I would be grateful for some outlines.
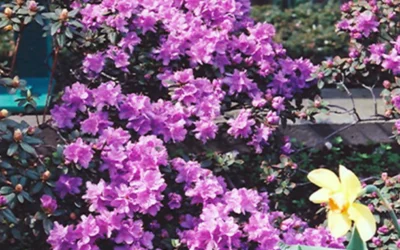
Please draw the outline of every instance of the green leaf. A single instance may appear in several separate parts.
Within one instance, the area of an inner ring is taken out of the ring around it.
[[[73,37],[73,35],[70,28],[68,26],[65,31],[65,35],[69,38],[72,39]]]
[[[53,227],[53,224],[51,220],[47,218],[43,220],[43,227],[46,234],[50,234],[49,233]]]
[[[21,233],[18,229],[14,227],[15,228],[12,228],[11,232],[14,238],[18,240],[21,240],[22,238]]]
[[[13,213],[10,209],[7,208],[2,211],[4,217],[11,223],[15,224],[17,223],[17,219]]]
[[[35,16],[35,20],[39,25],[43,26],[44,24],[43,19],[41,15],[37,15]]]
[[[8,25],[9,24],[9,20],[7,19],[5,20],[0,21],[0,28],[2,28]]]
[[[12,143],[9,147],[7,153],[7,155],[11,157],[12,156],[17,152],[18,148],[18,144],[14,143]]]
[[[40,175],[36,172],[30,169],[28,169],[27,171],[26,169],[25,175],[29,178],[34,180],[38,180],[40,177]]]
[[[20,145],[23,150],[28,153],[32,155],[36,156],[36,152],[34,148],[28,144],[24,142],[21,142]]]
[[[14,31],[19,32],[20,30],[20,28],[18,24],[13,24],[12,26]]]
[[[14,189],[9,186],[3,186],[2,188],[1,186],[0,193],[1,195],[5,195],[11,193],[13,190]]]
[[[21,193],[24,198],[30,202],[34,202],[33,201],[31,197],[26,191],[22,191]]]
[[[23,198],[22,194],[18,194],[17,197],[17,198],[20,203],[24,203],[24,196]]]
[[[12,165],[8,162],[4,161],[3,161],[1,162],[0,163],[0,167],[1,167],[7,170],[13,169]]]
[[[26,16],[24,19],[24,23],[25,25],[30,23],[32,21],[32,17],[30,16]]]
[[[62,24],[60,23],[62,22],[56,22],[51,25],[50,32],[51,36],[54,36],[59,29],[60,29]]]
[[[365,242],[362,240],[359,234],[357,229],[354,226],[353,228],[352,233],[348,246],[345,248],[348,250],[368,250],[368,249]]]
[[[43,183],[41,182],[39,182],[35,184],[31,190],[31,194],[35,194],[41,191],[43,187]]]
[[[30,136],[25,136],[23,140],[25,142],[31,144],[40,144],[42,143],[42,139],[41,141],[39,138],[37,138]]]
[[[58,35],[56,39],[59,46],[62,47],[65,45],[65,35],[63,34],[59,34],[61,35]]]
[[[14,194],[16,193],[11,193],[5,196],[5,197],[7,201],[7,204],[13,201],[14,200],[16,195]]]

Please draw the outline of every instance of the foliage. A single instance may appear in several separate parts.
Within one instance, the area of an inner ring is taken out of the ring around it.
[[[289,9],[282,10],[275,6],[265,5],[252,7],[252,15],[256,21],[266,21],[274,25],[276,29],[276,41],[281,42],[287,51],[288,55],[295,58],[310,58],[312,62],[319,63],[326,59],[335,55],[344,56],[347,54],[348,44],[348,38],[345,36],[338,36],[335,31],[335,25],[340,19],[341,13],[338,1],[329,1],[328,3],[322,4],[308,2]]]

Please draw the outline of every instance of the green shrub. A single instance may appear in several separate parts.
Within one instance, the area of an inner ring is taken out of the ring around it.
[[[265,21],[274,25],[276,29],[276,40],[281,43],[287,50],[289,56],[297,58],[303,57],[309,58],[315,63],[319,63],[328,57],[335,55],[346,55],[348,47],[348,40],[346,36],[338,36],[335,32],[335,25],[340,19],[341,14],[340,9],[340,5],[335,1],[330,1],[326,4],[315,4],[307,3],[301,4],[291,9],[282,10],[278,7],[269,5],[257,6],[253,6],[252,11],[252,15],[256,21],[263,22]]]

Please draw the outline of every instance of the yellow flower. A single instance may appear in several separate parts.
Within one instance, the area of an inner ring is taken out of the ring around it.
[[[361,184],[357,177],[354,173],[343,166],[339,166],[339,171],[340,181],[335,173],[326,169],[316,169],[309,173],[307,177],[313,183],[321,188],[310,196],[311,201],[318,204],[325,203],[327,204],[328,213],[327,217],[328,221],[328,227],[332,235],[338,237],[344,236],[350,229],[352,225],[353,220],[362,240],[367,241],[372,238],[376,231],[376,222],[372,213],[368,207],[362,204],[355,202],[359,194],[362,190]]]

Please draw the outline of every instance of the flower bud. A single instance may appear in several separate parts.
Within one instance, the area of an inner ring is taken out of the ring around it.
[[[23,0],[16,0],[16,4],[19,6],[21,6],[26,2]]]
[[[19,193],[19,192],[23,191],[23,186],[21,184],[17,184],[15,187],[15,191]]]
[[[33,12],[37,12],[37,9],[38,5],[36,1],[32,0],[28,2],[28,7],[29,11]]]
[[[11,18],[11,17],[13,13],[12,9],[8,7],[6,9],[5,7],[4,14],[5,14],[7,18]]]
[[[67,9],[63,9],[60,14],[59,19],[62,21],[66,21],[68,18],[68,11]]]
[[[20,80],[18,76],[15,76],[12,81],[11,84],[12,87],[14,88],[18,88],[20,85]]]
[[[50,171],[46,170],[48,171],[46,171],[42,174],[41,178],[43,181],[47,181],[50,177],[51,175]]]
[[[69,217],[70,217],[71,220],[76,220],[77,217],[75,213],[71,212]]]
[[[0,119],[6,118],[7,117],[9,113],[8,114],[8,110],[4,109],[3,108],[0,112]]]
[[[11,31],[13,29],[12,25],[8,25],[4,27],[3,30],[6,31]]]
[[[275,176],[273,175],[269,175],[266,179],[267,182],[270,183],[274,181],[275,180]]]
[[[35,133],[36,129],[35,127],[29,127],[27,130],[27,134],[29,135],[33,135]]]
[[[384,83],[383,84],[384,88],[388,89],[392,86],[391,85],[390,81],[386,80],[382,82]]]
[[[321,100],[315,100],[314,103],[314,107],[316,108],[320,108],[321,106]]]
[[[20,129],[16,129],[14,132],[13,137],[14,141],[19,142],[22,140],[23,136],[22,131]]]
[[[384,171],[381,175],[382,180],[385,180],[383,181],[387,180],[388,176],[389,175],[385,172]]]

